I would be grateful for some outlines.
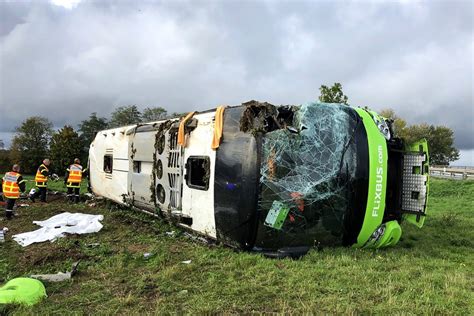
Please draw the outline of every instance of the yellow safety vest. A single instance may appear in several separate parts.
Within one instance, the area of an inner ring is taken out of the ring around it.
[[[70,173],[69,174],[67,181],[67,187],[76,187],[74,188],[80,187],[80,182],[81,184],[83,169],[82,171],[82,166],[78,164],[73,164],[66,170]]]
[[[48,177],[43,175],[40,171],[44,169],[47,171],[49,171],[49,169],[43,164],[41,164],[37,171],[35,178],[36,186],[39,187],[47,187],[47,185]]]
[[[3,180],[3,187],[2,185],[3,192],[5,197],[9,199],[18,199],[20,196],[20,192],[18,183],[18,179],[21,175],[19,173],[13,172],[7,172],[4,177]]]

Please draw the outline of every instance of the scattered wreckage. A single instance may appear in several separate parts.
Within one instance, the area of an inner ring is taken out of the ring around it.
[[[394,136],[390,121],[369,110],[338,104],[310,103],[299,106],[275,106],[271,104],[251,101],[238,106],[221,107],[208,111],[191,113],[184,117],[99,131],[89,149],[90,183],[94,194],[166,219],[195,232],[233,247],[262,252],[271,256],[285,256],[305,253],[313,246],[335,245],[374,248],[396,245],[401,235],[400,223],[404,221],[422,227],[425,219],[428,185],[428,149],[425,139],[411,145]]]

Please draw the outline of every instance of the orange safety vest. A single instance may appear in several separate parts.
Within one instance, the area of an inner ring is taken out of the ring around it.
[[[35,178],[36,186],[39,187],[47,187],[47,185],[48,177],[43,175],[40,171],[40,170],[45,169],[46,171],[50,171],[49,170],[44,164],[41,164],[37,171]],[[45,168],[42,168],[43,167]]]
[[[83,169],[82,171],[82,166],[78,164],[73,164],[66,170],[70,173],[69,174],[67,181],[67,187],[80,187],[80,182],[81,184]]]
[[[4,177],[3,180],[3,187],[2,185],[3,192],[5,197],[9,199],[18,199],[20,196],[20,192],[18,183],[18,179],[21,175],[18,173],[11,171],[13,172],[7,172]]]

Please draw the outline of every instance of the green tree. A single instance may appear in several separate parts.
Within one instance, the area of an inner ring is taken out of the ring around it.
[[[50,156],[53,162],[53,168],[59,175],[63,175],[68,166],[72,164],[74,159],[80,157],[83,151],[83,145],[81,139],[78,134],[71,126],[65,125],[63,128],[54,133],[51,140],[50,149]]]
[[[128,125],[135,124],[142,122],[142,114],[138,109],[136,105],[132,105],[128,106],[123,106],[119,107],[112,113],[111,118],[109,125],[110,128]]]
[[[167,112],[164,108],[160,107],[156,107],[150,108],[148,107],[143,110],[142,117],[142,122],[148,122],[162,120],[166,118],[167,116]]]
[[[10,158],[12,162],[19,163],[24,173],[31,173],[35,172],[37,167],[47,155],[49,151],[49,144],[52,132],[52,123],[47,118],[36,116],[25,119],[20,126],[15,129],[16,133],[13,138],[10,153]]]
[[[386,118],[393,120],[393,130],[395,134],[395,136],[402,138],[406,138],[406,130],[407,124],[405,120],[396,115],[394,110],[389,108],[390,109],[384,109],[379,112],[380,115]]]
[[[81,138],[85,146],[89,146],[92,142],[98,132],[107,128],[108,124],[106,118],[98,117],[96,112],[90,114],[89,119],[83,121],[79,124],[78,129]]]
[[[430,155],[430,163],[436,165],[447,165],[451,162],[459,159],[459,150],[454,147],[454,134],[453,130],[445,126],[437,126],[424,123],[421,124],[407,125],[406,121],[398,116],[393,109],[383,109],[379,114],[394,121],[393,126],[395,136],[402,138],[408,143],[412,143],[424,138],[428,140]]]
[[[327,103],[335,103],[348,104],[348,97],[343,93],[342,89],[342,85],[339,83],[334,83],[333,86],[329,87],[325,86],[326,85],[321,85],[320,90],[321,94],[319,98],[319,101]]]
[[[429,144],[430,156],[430,163],[434,165],[447,165],[451,162],[459,159],[459,150],[454,147],[454,134],[453,130],[445,126],[441,126],[429,125],[424,123],[422,124],[412,125],[407,127],[405,131],[405,138],[408,143],[414,142],[422,138],[426,138]]]
[[[189,113],[187,112],[174,112],[170,114],[167,118],[171,119],[174,118],[178,118],[186,116]]]
[[[10,150],[0,149],[0,172],[3,173],[10,171],[13,164],[10,158]],[[23,172],[23,170],[20,171]]]

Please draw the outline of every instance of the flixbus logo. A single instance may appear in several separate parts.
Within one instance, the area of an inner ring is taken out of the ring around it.
[[[380,209],[382,202],[383,182],[383,176],[384,172],[383,165],[384,158],[383,153],[383,149],[382,145],[378,145],[378,152],[376,174],[376,180],[375,193],[374,206],[372,212],[372,216],[374,217],[378,217],[378,213]]]

